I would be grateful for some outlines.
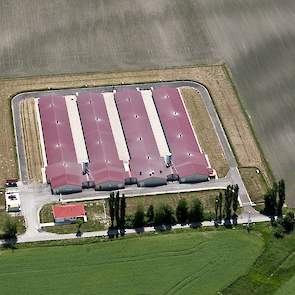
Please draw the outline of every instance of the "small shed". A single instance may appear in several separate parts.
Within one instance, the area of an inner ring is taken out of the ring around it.
[[[84,222],[87,222],[87,217],[85,209],[83,204],[69,204],[67,205],[53,205],[52,208],[55,223],[70,223],[74,222],[78,219],[83,219]]]

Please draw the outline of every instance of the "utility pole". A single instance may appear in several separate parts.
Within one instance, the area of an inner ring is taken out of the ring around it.
[[[249,209],[248,213],[248,217],[247,230],[249,234],[250,231],[251,217],[251,212]]]

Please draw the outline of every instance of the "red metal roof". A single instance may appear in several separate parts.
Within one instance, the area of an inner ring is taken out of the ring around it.
[[[144,104],[143,99],[140,92],[132,89],[124,89],[116,92],[115,95],[115,99],[124,133],[130,155],[130,159],[129,163],[131,175],[139,180],[154,177],[166,178],[166,171],[167,169],[164,164],[164,159],[160,156],[156,142]]]
[[[85,209],[83,204],[70,204],[68,205],[54,205],[52,206],[53,214],[54,218],[65,218],[78,217],[82,217],[86,215]]]
[[[44,136],[45,145],[48,165],[61,162],[77,162],[76,154],[73,141],[67,110],[64,96],[57,95],[41,96],[39,102],[39,106],[42,125]]]
[[[57,188],[64,185],[70,185],[81,186],[82,180],[82,171],[81,167],[77,162],[76,154],[73,141],[66,105],[64,96],[58,95],[49,95],[40,97],[39,104],[40,115],[43,133],[48,165],[46,168],[46,173],[48,181],[50,182],[53,189]],[[55,180],[51,181],[54,176]]]
[[[81,165],[77,163],[57,163],[46,167],[46,174],[48,178],[49,180],[50,178],[51,187],[54,189],[62,186],[69,185],[77,186],[81,186],[82,180]]]
[[[172,157],[173,167],[175,171],[180,177],[193,175],[194,174],[209,175],[210,171],[205,155],[203,154],[195,136],[180,95],[177,88],[163,86],[153,90],[153,97],[160,119]]]
[[[89,170],[96,183],[101,183],[107,181],[118,181],[124,183],[125,177],[125,172],[123,163],[119,158],[107,111],[106,108],[103,95],[99,93],[82,93],[78,95],[77,100],[82,126],[90,163],[89,166]]]

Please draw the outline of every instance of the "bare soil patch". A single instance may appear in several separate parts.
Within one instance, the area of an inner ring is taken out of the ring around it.
[[[209,115],[206,108],[201,96],[195,89],[189,88],[182,88],[181,93],[187,108],[192,124],[197,136],[202,149],[208,155],[211,166],[215,169],[219,177],[224,177],[227,173],[229,168],[226,160],[220,143],[217,136]]]

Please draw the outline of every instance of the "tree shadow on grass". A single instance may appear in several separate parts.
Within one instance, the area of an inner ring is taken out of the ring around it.
[[[3,237],[3,242],[2,247],[6,249],[17,249],[17,237]]]
[[[138,234],[144,233],[145,232],[144,227],[140,227],[138,228],[134,228],[135,232]]]
[[[172,227],[171,225],[167,225],[161,224],[163,225],[155,225],[154,228],[156,232],[160,232],[169,231],[173,228]]]
[[[232,224],[230,219],[225,219],[224,221],[224,225],[223,223],[224,227],[228,228],[232,228]]]
[[[198,228],[202,227],[202,223],[200,222],[193,222],[191,223],[190,224],[190,228]]]

